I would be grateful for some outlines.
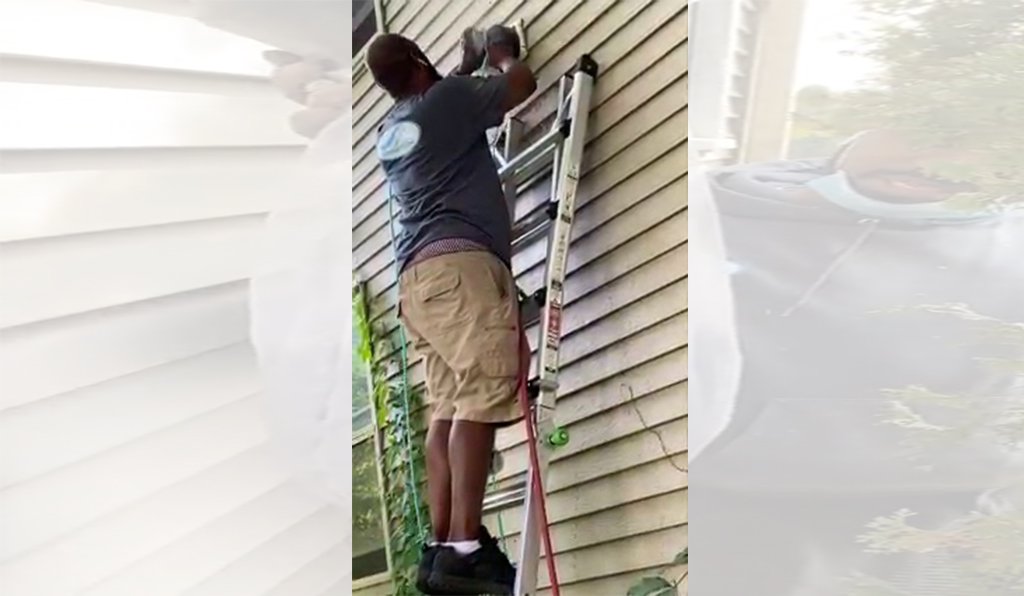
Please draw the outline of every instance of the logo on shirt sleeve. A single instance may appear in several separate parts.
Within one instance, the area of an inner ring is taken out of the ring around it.
[[[379,159],[383,161],[395,160],[408,155],[418,146],[421,135],[421,129],[418,124],[408,121],[400,121],[381,132],[377,144],[377,154]]]

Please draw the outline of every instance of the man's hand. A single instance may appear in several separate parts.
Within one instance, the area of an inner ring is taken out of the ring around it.
[[[270,77],[273,85],[277,88],[287,97],[298,103],[305,103],[309,84],[325,79],[328,71],[338,69],[337,65],[327,60],[307,60],[298,55],[280,50],[270,50],[263,53],[264,59],[275,67]]]
[[[489,66],[501,71],[508,81],[508,96],[503,107],[506,113],[527,100],[537,90],[537,81],[531,69],[517,59],[520,54],[520,44],[519,37],[513,29],[500,26],[493,26],[486,32],[487,48],[487,61]]]
[[[520,40],[515,30],[504,26],[497,25],[492,27],[485,33],[485,38],[488,66],[504,71],[507,70],[507,66],[510,62],[518,60],[520,53]]]
[[[459,65],[453,74],[465,76],[470,75],[479,69],[483,65],[485,58],[485,45],[482,37],[477,30],[468,27],[462,34],[460,45],[462,57]]]
[[[300,57],[280,52],[268,52],[264,57],[276,67],[271,76],[271,82],[286,97],[306,108],[293,114],[290,121],[292,129],[300,135],[309,138],[314,138],[328,125],[343,114],[350,100],[350,92],[346,85],[325,80],[326,73],[324,64],[305,61]]]

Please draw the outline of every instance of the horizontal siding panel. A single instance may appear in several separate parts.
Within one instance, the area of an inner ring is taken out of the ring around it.
[[[588,444],[576,449],[576,453],[562,457],[559,461],[560,477],[580,478],[580,484],[556,483],[553,477],[549,504],[549,523],[556,525],[579,517],[616,509],[627,504],[669,494],[677,494],[684,488],[686,477],[682,454],[670,452],[670,444],[666,442],[666,448],[661,450],[661,458],[646,462],[607,462],[595,470],[583,470],[582,466],[589,463],[591,458],[586,456]],[[611,412],[580,426],[578,435],[604,424],[611,425],[608,440],[599,445],[604,447],[617,441],[632,438],[639,433],[646,433],[657,440],[655,433],[667,432],[678,420],[678,401],[686,395],[681,386],[673,386],[639,399],[634,405],[637,413],[632,412],[633,408],[623,408],[617,412]],[[651,476],[639,482],[635,491],[614,491],[606,494],[601,491],[621,486],[624,476],[639,480],[644,474],[652,474],[654,470],[661,470],[666,476],[656,480]],[[523,506],[517,506],[504,515],[510,519],[504,526],[508,535],[517,535],[522,529]],[[634,471],[633,466],[641,468],[643,472]],[[591,439],[588,446],[594,446],[595,439]],[[590,495],[591,499],[583,500],[584,495]],[[560,545],[561,550],[570,546]]]
[[[236,344],[230,347],[210,352],[57,396],[0,414],[0,467],[3,471],[3,487],[7,488],[96,456],[101,453],[220,408],[258,392],[259,387],[254,355],[247,344]],[[53,436],[60,436],[62,441],[54,442]]]
[[[390,581],[381,581],[367,585],[361,584],[354,584],[350,586],[339,584],[332,589],[318,594],[317,596],[335,596],[343,593],[339,590],[346,589],[352,589],[352,596],[391,596],[392,593]]]
[[[289,127],[289,115],[296,110],[276,97],[258,98],[225,97],[214,95],[48,85],[0,83],[0,143],[3,149],[50,149],[151,147],[246,146],[300,144],[300,139]]]
[[[259,396],[251,396],[235,401],[212,412],[110,450],[76,465],[10,488],[0,494],[0,519],[5,530],[5,539],[0,546],[0,559],[7,561],[137,501],[154,495],[201,472],[208,467],[230,459],[255,448],[267,439]],[[110,491],[112,482],[118,491]],[[76,495],[69,503],[68,495]]]
[[[0,174],[108,170],[121,171],[139,169],[234,167],[258,167],[262,166],[279,167],[283,161],[290,162],[301,156],[302,148],[293,144],[270,146],[237,146],[233,147],[139,148],[32,149],[0,150]]]
[[[123,507],[86,527],[63,536],[40,549],[7,563],[3,571],[4,584],[20,596],[51,596],[55,594],[76,594],[112,576],[225,516],[281,485],[286,478],[265,447],[256,447],[225,461],[199,454],[191,455],[202,471],[139,502]],[[155,461],[166,464],[174,459],[165,457]],[[195,445],[193,449],[210,448],[208,445]],[[53,568],[61,570],[60,574],[52,573]],[[180,450],[190,443],[178,444]]]
[[[0,337],[0,360],[5,364],[3,389],[0,393],[0,410],[6,410],[57,395],[245,341],[248,335],[247,292],[245,284],[237,283],[49,322],[6,331]],[[61,375],[53,375],[54,369],[61,370]]]
[[[549,523],[556,524],[606,511],[612,511],[625,504],[644,502],[653,498],[671,495],[680,498],[686,485],[686,476],[673,467],[668,460],[662,459],[649,463],[641,464],[621,472],[608,475],[569,490],[563,490],[551,494],[547,502]],[[507,536],[521,533],[523,506],[518,506],[500,513]],[[489,521],[494,522],[498,515],[491,515]]]
[[[4,258],[0,265],[0,275],[8,284],[4,301],[0,307],[0,327],[10,327],[107,308],[246,279],[251,275],[264,226],[262,217],[250,216],[217,221],[208,221],[146,229],[125,230],[113,233],[9,244],[4,249]]]
[[[666,528],[676,528],[686,524],[686,504],[685,491],[677,491],[635,502],[621,503],[614,508],[566,521],[551,523],[552,542],[559,562],[569,553],[582,553],[603,545],[612,545],[621,540],[648,535]],[[630,571],[631,567],[616,566],[590,569],[588,574],[577,574],[576,581],[609,575],[616,575],[625,571]],[[652,566],[670,562],[675,552],[659,554],[658,558],[648,563]],[[521,535],[507,536],[508,543],[518,545]]]
[[[633,403],[626,403],[630,394],[620,381],[604,388],[619,397],[618,407],[601,415],[580,420],[566,419],[565,424],[573,438],[571,444],[560,449],[552,460],[558,462],[577,458],[581,461],[592,461],[593,469],[579,469],[578,465],[566,463],[563,467],[556,466],[551,471],[549,492],[575,487],[579,483],[622,470],[621,465],[637,465],[640,461],[634,461],[625,454],[625,460],[619,461],[607,453],[609,443],[647,429],[682,422],[685,429],[684,406],[686,392],[680,384],[660,387],[660,391],[649,395],[638,394],[633,387]],[[528,456],[525,444],[521,442],[504,450],[504,466],[497,476],[498,481],[521,479],[527,468]],[[641,417],[636,412],[644,412],[649,406],[652,410]],[[562,417],[560,410],[557,418],[562,422]],[[665,383],[666,379],[658,379],[659,383]]]
[[[258,547],[246,553],[231,564],[194,588],[182,592],[180,596],[263,596],[270,589],[286,579],[335,545],[339,538],[350,532],[351,524],[335,507],[322,507]],[[338,559],[335,563],[340,566],[349,565],[351,560]]]
[[[278,93],[271,85],[268,77],[142,66],[14,54],[0,54],[0,63],[4,64],[0,72],[0,81],[10,83],[40,84],[102,88],[213,94],[226,97],[257,98],[277,97]]]
[[[0,219],[0,242],[7,242],[175,223],[266,213],[272,205],[291,194],[300,182],[302,172],[297,168],[273,168],[241,167],[168,170],[90,171],[0,175],[0,204],[10,215]]]
[[[307,595],[314,596],[323,594],[342,596],[347,592],[351,594],[362,594],[362,592],[354,590],[350,582],[352,573],[351,564],[351,550],[348,544],[339,544],[323,553],[286,579],[280,582],[265,592],[263,596],[288,596]],[[334,536],[336,541],[339,536],[346,535],[350,530],[351,525],[346,521],[344,531]]]
[[[52,58],[73,59],[161,68],[174,68],[246,75],[266,75],[268,67],[259,54],[265,47],[259,43],[226,35],[199,22],[76,0],[32,0],[27,2],[5,2],[0,5],[0,52]],[[103,32],[80,42],[83,31]]]
[[[687,531],[685,526],[676,526],[659,532],[636,537],[582,552],[565,554],[559,560],[559,580],[567,586],[560,594],[579,596],[612,595],[626,594],[629,586],[636,582],[642,574],[638,573],[616,575],[595,573],[599,570],[626,569],[647,571],[642,575],[654,575],[664,573],[673,556],[686,546]],[[675,578],[681,569],[668,569],[669,577]],[[538,593],[546,596],[551,590],[545,589]],[[550,583],[542,579],[542,586]]]
[[[605,262],[616,257],[618,252],[627,252],[633,243],[646,241],[643,235],[649,233],[653,235],[665,228],[685,235],[685,205],[681,200],[684,180],[680,178],[652,196],[645,197],[627,192],[616,193],[623,201],[614,201],[612,197],[580,213],[580,235],[575,237],[568,257],[568,270],[573,281],[566,284],[567,300],[574,300],[623,275],[626,271],[607,267]],[[532,247],[520,253],[512,261],[520,275],[520,284],[527,288],[537,288],[544,284],[546,248],[543,244],[539,248]],[[680,262],[674,275],[681,276],[685,273],[685,262]],[[649,178],[637,178],[637,184],[649,188]],[[673,247],[682,243],[685,236],[679,236]]]
[[[245,557],[277,539],[290,529],[310,518],[324,507],[322,503],[301,492],[291,485],[281,485],[242,504],[234,510],[133,564],[114,576],[99,582],[82,592],[80,596],[180,596],[238,564],[240,554]],[[280,569],[288,568],[273,561],[262,560],[261,566]],[[323,524],[322,533],[329,533],[336,524]],[[294,542],[288,541],[289,546],[295,546]],[[229,591],[222,594],[236,594]]]
[[[598,594],[612,596],[617,596],[628,594],[628,590],[642,577],[662,574],[665,570],[664,566],[647,569],[642,572],[636,571],[630,573],[603,577],[598,579],[575,582],[561,589],[560,594],[566,596],[594,596]],[[539,595],[546,596],[551,593],[550,589],[539,590]],[[684,589],[679,594],[689,594]],[[673,574],[668,577],[675,577]]]

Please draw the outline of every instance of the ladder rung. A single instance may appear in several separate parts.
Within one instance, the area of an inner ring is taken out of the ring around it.
[[[511,159],[499,171],[502,181],[513,181],[521,176],[521,172],[528,166],[537,167],[535,162],[543,162],[546,158],[551,156],[558,144],[565,139],[564,127],[559,127],[548,132],[544,136]]]
[[[546,235],[551,226],[551,219],[544,218],[543,220],[532,222],[532,225],[526,225],[516,228],[513,233],[513,244],[512,242],[513,251],[517,251],[521,246],[525,246]]]
[[[484,514],[489,514],[494,513],[520,505],[524,503],[527,489],[525,481],[521,481],[510,487],[497,491],[486,496],[484,500],[484,506],[483,510]]]
[[[528,187],[543,175],[551,171],[554,163],[554,156],[557,155],[557,146],[553,146],[536,159],[524,165],[507,179],[507,183],[519,187]]]
[[[558,204],[555,202],[548,202],[543,209],[534,212],[524,220],[518,224],[514,226],[512,235],[513,239],[512,245],[514,250],[533,241],[547,233],[553,221],[558,215]]]

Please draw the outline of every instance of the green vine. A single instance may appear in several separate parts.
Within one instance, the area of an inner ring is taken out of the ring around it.
[[[688,570],[684,570],[680,575],[671,578],[667,576],[672,568],[683,566],[688,566],[688,549],[684,548],[673,560],[670,567],[655,576],[647,576],[642,578],[628,590],[627,596],[679,596],[681,586],[688,574]]]
[[[356,282],[353,291],[353,301],[359,342],[358,353],[369,371],[372,401],[380,447],[381,491],[383,496],[389,551],[393,596],[415,596],[419,593],[414,587],[416,567],[424,538],[428,532],[427,511],[421,481],[425,476],[425,463],[421,426],[411,415],[421,409],[422,395],[418,389],[410,385],[408,389],[408,409],[405,403],[404,374],[392,378],[394,372],[400,372],[402,364],[398,348],[378,324],[373,323],[371,302],[364,283]]]

